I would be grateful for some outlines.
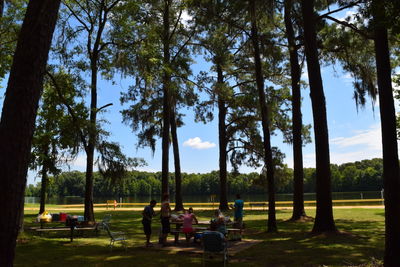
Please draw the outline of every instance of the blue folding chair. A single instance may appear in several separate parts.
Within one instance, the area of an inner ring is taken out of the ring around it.
[[[203,266],[205,266],[205,261],[206,255],[221,254],[223,255],[223,259],[224,265],[225,267],[227,260],[228,262],[228,255],[227,242],[223,234],[217,231],[207,231],[202,234],[203,251]]]

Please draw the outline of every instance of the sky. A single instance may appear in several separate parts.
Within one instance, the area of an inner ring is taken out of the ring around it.
[[[338,164],[382,157],[379,108],[378,103],[367,102],[366,106],[357,110],[353,96],[352,78],[348,73],[344,73],[339,66],[329,66],[321,69],[326,100],[331,163]],[[147,166],[140,167],[139,170],[154,172],[161,171],[161,139],[158,140],[154,155],[149,148],[136,149],[137,140],[136,136],[127,125],[123,124],[120,111],[127,106],[121,106],[119,100],[121,92],[126,92],[131,83],[130,79],[121,79],[116,76],[113,83],[102,80],[99,81],[98,107],[110,103],[114,104],[108,108],[102,116],[110,122],[104,126],[111,133],[110,140],[118,142],[121,146],[123,152],[128,156],[142,158],[147,162]],[[182,172],[193,173],[204,173],[217,170],[219,165],[218,150],[218,125],[216,120],[206,124],[194,122],[194,112],[189,109],[184,109],[184,126],[178,129],[178,135],[180,150],[181,166]],[[289,167],[293,167],[293,159],[292,146],[283,143],[282,138],[279,134],[272,137],[272,146],[276,146],[286,154],[285,162]],[[302,102],[303,124],[312,124],[312,112],[308,86],[302,90],[303,104]],[[303,148],[304,167],[315,167],[315,154],[314,141]],[[80,154],[65,170],[75,170],[84,171],[86,162],[84,154]],[[193,71],[208,70],[210,66],[199,58],[193,66]],[[40,180],[32,170],[28,175],[28,183],[35,183]],[[261,170],[248,167],[241,167],[240,172],[252,172]],[[1,83],[0,95],[3,96],[6,85],[6,79]],[[170,171],[174,171],[172,148],[170,154]],[[308,81],[306,71],[302,76],[303,80]],[[0,108],[4,97],[0,97]],[[346,13],[336,15],[344,17]],[[313,141],[313,128],[311,131]],[[216,107],[215,113],[219,112]]]

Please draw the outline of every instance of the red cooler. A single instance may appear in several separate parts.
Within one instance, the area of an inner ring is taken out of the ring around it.
[[[61,222],[65,222],[67,217],[67,214],[65,213],[61,213],[58,215],[60,215],[59,219]]]

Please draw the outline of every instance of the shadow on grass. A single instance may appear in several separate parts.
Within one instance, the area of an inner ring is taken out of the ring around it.
[[[383,223],[366,221],[344,220],[335,220],[340,231],[338,234],[322,235],[315,236],[310,233],[313,223],[311,222],[299,223],[288,221],[278,221],[279,233],[268,233],[265,231],[254,234],[250,231],[245,232],[249,234],[249,238],[261,239],[265,241],[249,250],[243,252],[240,259],[235,260],[242,264],[247,262],[258,263],[264,262],[271,264],[263,266],[319,266],[323,265],[336,266],[343,266],[364,263],[372,258],[382,258],[383,254]],[[260,221],[249,221],[248,225],[253,228],[260,228]]]

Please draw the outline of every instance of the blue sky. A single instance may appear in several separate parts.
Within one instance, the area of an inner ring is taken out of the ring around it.
[[[343,73],[339,66],[322,68],[322,73],[327,107],[330,147],[331,163],[339,164],[378,157],[382,157],[380,126],[379,106],[376,102],[373,111],[371,101],[364,108],[357,111],[353,97],[352,79],[349,74]],[[181,166],[183,172],[196,173],[203,173],[218,169],[218,129],[216,120],[207,124],[194,122],[194,113],[190,110],[182,110],[186,115],[184,119],[185,125],[178,129],[178,135],[180,148]],[[111,132],[110,140],[119,142],[124,152],[131,157],[139,157],[145,159],[148,165],[140,168],[138,170],[153,171],[161,171],[161,140],[158,140],[154,156],[150,149],[136,149],[137,138],[130,128],[122,123],[122,117],[120,112],[123,108],[119,101],[120,93],[126,91],[130,84],[130,80],[122,80],[115,76],[114,83],[103,81],[99,82],[98,107],[109,103],[113,103],[102,116],[110,122],[104,127]],[[304,88],[302,92],[303,100],[302,110],[303,114],[303,124],[312,124],[312,112],[308,88]],[[280,148],[286,155],[285,161],[289,167],[293,167],[292,147],[282,142],[280,135],[272,137],[272,145]],[[305,167],[315,167],[315,161],[314,142],[305,146],[303,151]],[[72,170],[85,171],[85,155],[81,154],[68,167]],[[201,60],[193,66],[194,73],[200,70],[208,70],[209,66]],[[28,183],[36,183],[39,179],[35,178],[35,173],[30,171],[28,177]],[[247,167],[241,167],[240,172],[261,171]],[[170,171],[174,171],[172,149],[170,155]],[[5,80],[1,84],[0,95],[4,96]],[[307,82],[307,72],[301,77]],[[337,17],[344,17],[347,13],[337,14]],[[1,108],[3,98],[1,97],[0,102]]]

